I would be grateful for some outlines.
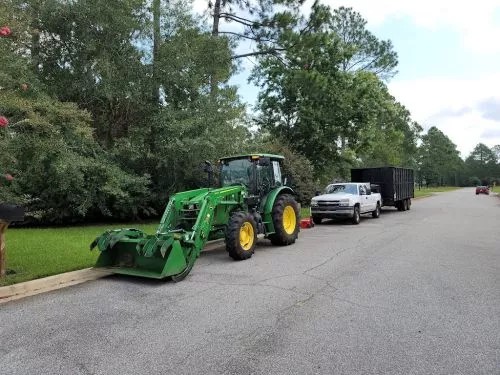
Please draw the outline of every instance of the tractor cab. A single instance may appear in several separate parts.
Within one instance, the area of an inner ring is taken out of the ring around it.
[[[284,182],[282,181],[281,168],[280,164],[284,158],[282,156],[269,154],[250,154],[224,158],[219,159],[219,170],[220,186],[223,187],[242,184],[246,186],[251,195],[263,196],[270,192],[272,189],[283,186]]]

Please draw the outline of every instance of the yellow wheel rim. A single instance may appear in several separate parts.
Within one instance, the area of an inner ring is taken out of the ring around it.
[[[284,229],[287,234],[293,234],[296,228],[297,221],[295,211],[292,206],[286,206],[283,213],[283,225]]]
[[[249,222],[244,222],[240,229],[240,233],[239,237],[240,241],[240,244],[243,249],[247,251],[251,249],[253,245],[254,241],[254,230],[252,224]]]

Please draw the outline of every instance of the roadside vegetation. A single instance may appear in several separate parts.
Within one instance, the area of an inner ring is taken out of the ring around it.
[[[435,126],[425,132],[387,87],[387,81],[398,73],[398,57],[391,41],[379,39],[368,30],[362,15],[347,7],[334,9],[315,1],[307,13],[301,11],[303,1],[269,1],[233,3],[208,0],[204,16],[193,15],[190,1],[133,0],[113,1],[4,0],[0,4],[0,172],[0,202],[18,203],[26,209],[26,224],[33,226],[73,225],[65,229],[10,229],[7,234],[8,269],[15,271],[2,284],[85,267],[94,259],[85,249],[102,227],[88,225],[105,221],[158,222],[171,193],[208,185],[203,165],[222,156],[258,151],[285,155],[284,174],[298,195],[298,201],[306,208],[315,192],[334,180],[348,180],[350,168],[395,165],[414,168],[419,185],[427,187],[417,194],[425,194],[437,186],[470,186],[496,182],[500,185],[500,146],[478,145],[464,161],[453,142]],[[251,59],[250,79],[260,89],[255,109],[246,107],[230,79]]]
[[[447,192],[459,189],[459,187],[453,186],[438,186],[434,187],[426,187],[416,188],[414,192],[415,193],[415,197],[421,197],[430,196],[434,193],[445,192]]]

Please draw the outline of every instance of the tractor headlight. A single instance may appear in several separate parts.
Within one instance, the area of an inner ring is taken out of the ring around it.
[[[318,205],[318,201],[313,199],[312,201],[311,199],[311,207],[317,207]]]
[[[341,200],[339,204],[339,206],[341,206],[345,207],[349,206],[349,200]]]

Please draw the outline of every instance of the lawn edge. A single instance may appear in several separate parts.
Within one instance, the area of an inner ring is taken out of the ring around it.
[[[96,280],[110,275],[112,272],[105,270],[90,268],[63,273],[23,282],[11,285],[0,287],[0,304],[51,291],[75,285],[89,281]]]
[[[412,200],[416,200],[430,197],[436,195],[432,193],[424,195],[423,195],[416,197],[412,198]]]

